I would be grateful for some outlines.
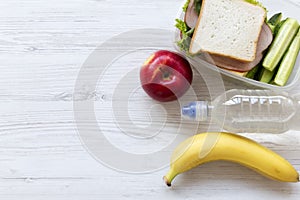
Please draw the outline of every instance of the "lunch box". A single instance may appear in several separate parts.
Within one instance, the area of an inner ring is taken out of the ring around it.
[[[300,58],[299,53],[295,65],[291,74],[285,86],[279,86],[271,84],[265,83],[251,79],[235,74],[235,73],[218,67],[205,61],[202,56],[194,56],[188,55],[177,46],[176,42],[180,40],[180,32],[176,27],[175,36],[175,46],[176,50],[182,54],[187,57],[187,58],[193,66],[193,67],[197,68],[199,65],[204,66],[219,73],[223,75],[224,78],[234,82],[238,82],[242,83],[246,85],[253,86],[261,88],[274,90],[281,91],[290,90],[296,86],[300,78]],[[273,14],[281,12],[283,15],[283,19],[290,17],[296,19],[300,24],[300,14],[299,16],[300,9],[300,5],[295,2],[288,0],[283,1],[281,0],[262,0],[261,3],[265,6],[267,10],[267,15],[269,19]],[[187,2],[184,0],[179,12],[177,18],[184,19],[184,13],[182,9],[183,5]]]

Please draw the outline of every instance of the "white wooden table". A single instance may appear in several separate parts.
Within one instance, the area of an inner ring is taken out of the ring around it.
[[[136,199],[283,199],[300,199],[300,184],[288,184],[271,181],[243,167],[232,163],[220,162],[206,164],[176,178],[172,188],[167,188],[161,178],[167,172],[166,161],[155,172],[134,174],[117,171],[100,163],[88,152],[89,148],[81,143],[75,120],[74,101],[78,102],[95,101],[95,113],[104,134],[114,146],[129,153],[150,154],[168,144],[168,140],[174,139],[172,132],[178,128],[178,107],[173,103],[169,108],[174,121],[167,124],[165,135],[159,135],[149,140],[132,138],[122,132],[116,125],[109,106],[113,96],[112,90],[119,76],[106,76],[98,86],[97,91],[84,88],[74,93],[75,82],[83,64],[96,47],[113,36],[128,31],[143,28],[151,28],[173,30],[174,20],[182,3],[182,0],[156,0],[152,1],[140,0],[113,0],[109,1],[99,0],[26,0],[0,0],[0,106],[0,199],[30,200],[41,199],[61,200]],[[249,136],[282,155],[300,171],[300,131],[290,131],[280,135],[269,135],[249,134]],[[140,89],[131,97],[136,107],[128,104],[132,118],[140,128],[148,124],[149,117],[145,111],[153,103]],[[159,112],[153,114],[155,123],[159,123],[164,116]],[[230,82],[225,82],[226,89],[240,87]],[[200,87],[198,93],[207,98],[206,90]],[[126,67],[109,73],[126,73]],[[187,124],[182,134],[187,134],[191,124]],[[88,130],[91,122],[87,118],[84,124]],[[135,78],[127,84],[138,84]],[[291,93],[300,91],[298,86]],[[292,0],[299,6],[299,0]],[[205,130],[206,124],[198,130]],[[110,152],[104,147],[102,152]],[[150,160],[148,168],[152,169]],[[126,157],[121,161],[126,163]],[[161,107],[155,108],[161,111]],[[101,140],[99,144],[101,150]]]

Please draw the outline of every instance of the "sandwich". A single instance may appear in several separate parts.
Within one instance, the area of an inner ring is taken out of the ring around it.
[[[186,4],[183,8],[185,12],[184,21],[177,20],[177,27],[181,32],[181,40],[177,43],[180,48],[190,55],[194,56],[200,54],[204,55],[207,61],[217,66],[222,68],[239,72],[248,72],[260,63],[266,50],[272,42],[273,38],[272,30],[266,23],[266,9],[259,3],[254,0],[188,0]]]

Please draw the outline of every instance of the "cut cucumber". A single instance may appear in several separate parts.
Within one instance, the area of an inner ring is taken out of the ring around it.
[[[267,22],[267,23],[272,31],[273,34],[275,31],[276,26],[281,22],[282,17],[282,13],[276,13],[278,14],[274,14]]]
[[[288,48],[290,44],[297,32],[299,27],[297,20],[291,18],[287,18],[285,22],[283,23],[275,37],[275,38],[266,56],[263,61],[263,67],[270,71],[273,71],[278,64],[281,59]]]
[[[248,72],[246,75],[247,78],[254,79],[256,74],[258,71],[260,67],[258,64],[257,66],[256,66],[249,71]]]
[[[284,86],[288,80],[293,69],[300,49],[300,28],[295,38],[293,40],[288,50],[284,56],[282,61],[281,62],[277,73],[274,80],[275,84],[279,85],[280,86]]]
[[[281,21],[274,27],[273,35],[274,34],[275,36],[278,32],[283,23],[287,20],[286,19]],[[271,27],[271,29],[272,29],[272,28]]]
[[[259,81],[262,82],[266,83],[270,83],[272,79],[274,76],[276,70],[270,71],[264,68],[262,68],[262,69]]]
[[[282,18],[282,13],[277,13],[273,15],[268,21],[268,23],[274,26],[276,26],[279,22],[280,24],[280,22]]]

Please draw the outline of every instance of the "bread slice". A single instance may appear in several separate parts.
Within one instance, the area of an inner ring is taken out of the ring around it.
[[[200,14],[194,34],[191,43],[189,51],[192,54],[196,54],[202,52],[211,53],[211,54],[224,56],[246,62],[252,62],[255,58],[258,39],[266,16],[266,11],[262,7],[251,4],[243,0],[203,0]]]

